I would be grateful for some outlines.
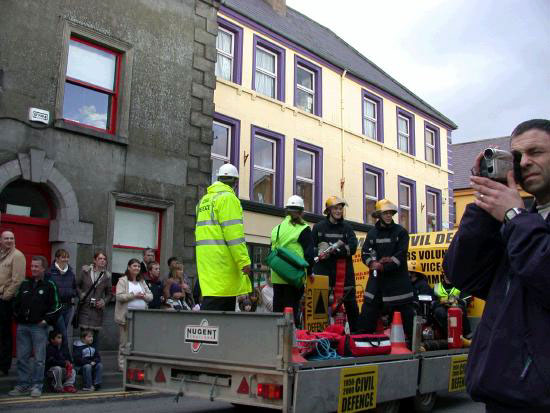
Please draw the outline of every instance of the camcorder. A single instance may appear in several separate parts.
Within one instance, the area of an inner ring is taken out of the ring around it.
[[[488,148],[483,151],[483,156],[480,162],[480,176],[489,178],[493,180],[505,183],[507,182],[507,175],[510,170],[513,170],[516,182],[521,182],[521,166],[520,168],[521,154],[518,152],[510,152],[503,150],[492,148]]]

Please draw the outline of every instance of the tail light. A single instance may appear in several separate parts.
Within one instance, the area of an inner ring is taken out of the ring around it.
[[[127,373],[126,375],[127,381],[142,382],[146,381],[145,380],[145,374],[144,370],[140,369],[133,368],[129,368],[127,369]]]
[[[262,397],[265,399],[274,400],[279,400],[283,398],[283,386],[278,384],[270,383],[258,383],[257,388],[257,396]]]

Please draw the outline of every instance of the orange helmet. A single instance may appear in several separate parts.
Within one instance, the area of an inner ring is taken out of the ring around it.
[[[397,207],[390,201],[386,199],[382,199],[382,200],[377,201],[375,205],[375,210],[371,215],[375,218],[379,218],[383,212],[389,211],[393,212],[393,214],[397,213]]]
[[[330,208],[336,205],[342,204],[343,206],[347,206],[347,204],[345,200],[336,196],[332,196],[328,197],[325,203],[325,207],[324,214],[328,215]]]

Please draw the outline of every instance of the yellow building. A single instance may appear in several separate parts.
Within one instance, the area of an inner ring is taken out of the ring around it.
[[[454,196],[454,209],[456,213],[455,227],[457,229],[465,210],[466,206],[475,200],[474,191],[470,186],[471,169],[475,159],[483,150],[489,147],[497,147],[504,150],[509,150],[510,146],[510,137],[501,137],[499,138],[481,140],[451,145],[451,157],[454,173],[451,179]],[[533,204],[533,196],[520,189],[520,193],[525,202],[527,209]]]
[[[448,153],[451,132],[457,125],[389,76],[328,29],[285,5],[282,0],[228,0],[223,2],[218,13],[218,24],[214,130],[214,142],[212,148],[213,176],[224,161],[234,163],[240,171],[239,193],[245,212],[245,230],[256,269],[267,252],[271,230],[284,216],[284,202],[291,194],[298,194],[305,199],[308,222],[314,223],[322,219],[324,200],[331,195],[341,196],[349,203],[346,216],[361,239],[373,222],[370,214],[377,199],[385,197],[399,205],[399,222],[411,232],[422,232],[452,227],[454,220]]]

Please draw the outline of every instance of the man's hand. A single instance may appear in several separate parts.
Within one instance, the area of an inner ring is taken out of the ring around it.
[[[96,308],[101,309],[103,309],[105,306],[105,301],[102,299],[98,299],[96,302]]]
[[[378,262],[382,264],[388,264],[393,263],[393,261],[391,257],[382,257]]]
[[[247,265],[242,268],[242,272],[250,276],[252,273],[251,266],[249,265]]]
[[[369,270],[372,271],[383,271],[384,269],[383,264],[378,261],[371,261],[369,264]]]
[[[487,178],[476,176],[471,176],[471,186],[476,192],[476,199],[474,203],[491,215],[500,222],[504,221],[505,212],[512,208],[525,208],[524,203],[517,189],[517,185],[514,176],[513,171],[509,171],[507,177],[507,185],[497,182]]]

